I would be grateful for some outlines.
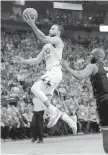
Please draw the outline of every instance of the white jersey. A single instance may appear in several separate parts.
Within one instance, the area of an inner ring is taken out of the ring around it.
[[[61,67],[60,64],[60,60],[62,59],[62,55],[64,44],[62,43],[58,46],[55,47],[55,46],[49,43],[47,44],[45,44],[44,47],[44,56],[46,63],[46,69],[48,69],[54,66],[58,66],[57,65]]]

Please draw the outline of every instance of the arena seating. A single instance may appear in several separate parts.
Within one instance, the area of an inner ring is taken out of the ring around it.
[[[16,55],[26,58],[36,57],[36,56],[40,51],[43,45],[36,37],[34,34],[29,32],[25,33],[21,33],[17,32],[13,34],[2,31],[1,34],[1,77],[2,81],[1,82],[1,102],[2,100],[1,109],[1,115],[2,137],[3,139],[10,138],[14,139],[29,138],[32,136],[30,130],[30,125],[32,118],[32,113],[33,109],[32,100],[33,95],[31,93],[30,89],[32,85],[43,73],[45,65],[44,61],[37,66],[22,65],[14,63],[12,58]],[[99,132],[98,118],[95,113],[96,109],[95,101],[92,94],[92,90],[89,79],[84,79],[86,80],[79,81],[71,77],[70,74],[63,70],[63,79],[56,91],[60,92],[58,97],[56,93],[52,100],[52,104],[58,107],[62,112],[66,112],[71,117],[76,115],[77,117],[78,132],[88,133],[95,132]],[[63,58],[70,62],[70,67],[77,69],[83,69],[88,62],[87,58],[91,50],[97,46],[103,48],[108,54],[108,38],[101,38],[97,37],[85,38],[80,37],[80,41],[76,40],[72,42],[71,38],[66,38],[65,36],[64,40],[65,46],[63,54]],[[46,124],[46,119],[44,125],[44,136],[51,135],[55,135],[72,134],[72,131],[67,124],[60,120],[54,128],[50,130],[47,129]],[[88,41],[89,43],[86,47],[84,41]],[[108,64],[108,58],[106,62]]]
[[[91,26],[98,27],[99,24],[102,24],[106,13],[105,14],[99,11],[98,11],[94,13],[96,14],[92,13],[89,15],[87,15],[87,12],[83,12],[82,16],[81,14],[80,16],[81,12],[78,13],[74,12],[74,16],[73,17],[73,13],[69,12],[68,13],[64,11],[59,10],[53,11],[52,9],[52,11],[47,9],[45,14],[39,14],[39,18],[37,19],[37,23],[42,24],[49,24],[47,25],[55,23],[64,25],[73,26],[80,26],[89,27]],[[8,12],[2,12],[1,15],[1,19],[6,20],[14,21],[19,22],[25,22],[22,19],[21,15],[19,14],[15,14],[11,12],[12,13]]]

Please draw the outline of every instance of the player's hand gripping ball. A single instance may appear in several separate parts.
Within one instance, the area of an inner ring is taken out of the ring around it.
[[[30,25],[31,23],[35,23],[36,19],[37,21],[38,15],[37,11],[33,8],[26,8],[23,12],[22,16],[24,21]]]

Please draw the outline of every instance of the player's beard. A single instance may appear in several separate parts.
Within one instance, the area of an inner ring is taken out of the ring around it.
[[[92,57],[90,61],[92,63],[90,64],[95,64],[96,63],[98,59],[94,57]]]

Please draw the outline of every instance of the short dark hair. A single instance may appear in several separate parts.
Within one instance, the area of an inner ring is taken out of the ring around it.
[[[61,36],[64,32],[64,30],[63,26],[59,25],[60,24],[55,24],[58,28],[61,33]]]

